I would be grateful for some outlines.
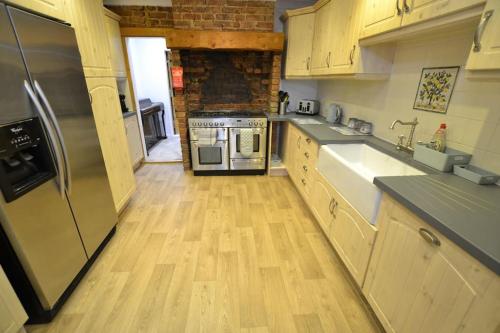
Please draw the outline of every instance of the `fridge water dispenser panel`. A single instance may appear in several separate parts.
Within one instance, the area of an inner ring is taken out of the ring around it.
[[[40,122],[38,118],[32,118],[18,122],[0,126],[0,188],[4,196],[6,202],[10,202],[27,193],[55,176],[56,172],[49,148]]]

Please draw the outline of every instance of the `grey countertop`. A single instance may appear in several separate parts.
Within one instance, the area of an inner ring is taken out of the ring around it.
[[[426,176],[408,176],[378,177],[374,178],[374,184],[439,231],[491,270],[500,276],[500,186],[492,185],[477,185],[462,178],[435,170],[416,161],[407,153],[396,150],[392,144],[373,136],[347,136],[328,128],[332,126],[343,126],[328,124],[322,116],[305,116],[293,114],[282,115],[268,114],[268,120],[275,122],[290,121],[320,144],[345,143],[364,143],[412,166],[426,173]],[[300,125],[292,118],[304,118],[320,120],[321,125]]]

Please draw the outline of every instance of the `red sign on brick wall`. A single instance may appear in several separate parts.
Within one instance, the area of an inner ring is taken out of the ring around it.
[[[172,74],[172,84],[174,89],[180,89],[184,88],[183,83],[183,68],[179,66],[176,66],[171,68]]]

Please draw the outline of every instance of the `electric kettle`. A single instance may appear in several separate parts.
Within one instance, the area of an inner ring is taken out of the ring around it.
[[[333,105],[332,103],[327,111],[327,113],[326,118],[327,122],[336,124],[341,122],[342,118],[342,109],[340,105],[333,103]]]

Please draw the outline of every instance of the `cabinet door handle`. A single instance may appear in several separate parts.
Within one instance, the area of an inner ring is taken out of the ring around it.
[[[356,46],[357,45],[353,45],[353,49],[352,47],[350,54],[349,55],[350,64],[353,65],[354,61],[354,54]]]
[[[306,185],[306,183],[305,179],[302,178],[301,181],[303,185]]]
[[[330,53],[329,51],[326,61],[328,69],[330,66],[331,51]]]
[[[474,37],[473,44],[474,42],[473,52],[479,52],[481,49],[481,38],[485,28],[494,11],[493,10],[489,10],[484,13],[484,14],[475,32]]]
[[[441,243],[440,242],[438,238],[430,231],[424,228],[420,228],[419,231],[419,233],[422,237],[426,241],[431,244],[435,246],[440,246]]]
[[[410,8],[407,2],[407,0],[403,0],[403,9],[405,13],[409,13],[410,12]]]
[[[333,197],[330,201],[329,206],[329,211],[332,216],[333,214],[333,204],[334,200]]]
[[[309,145],[311,143],[311,139],[310,138],[306,138],[306,141]]]
[[[404,13],[403,12],[399,5],[399,0],[396,0],[396,3],[397,15],[400,16]]]
[[[304,155],[306,158],[309,158],[309,153],[307,152],[305,152]]]
[[[306,165],[303,165],[303,169],[306,173],[308,170],[308,169]]]
[[[310,68],[310,57],[307,57],[306,64],[306,69],[309,70]]]

